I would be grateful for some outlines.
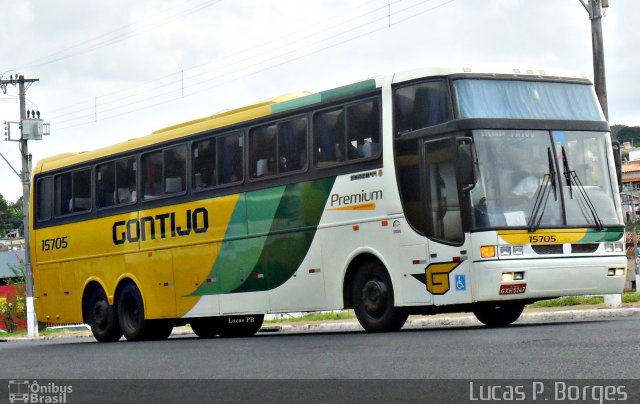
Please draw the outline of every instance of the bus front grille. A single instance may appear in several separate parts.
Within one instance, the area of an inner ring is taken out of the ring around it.
[[[545,254],[562,254],[563,252],[563,248],[562,244],[539,244],[537,245],[533,245],[531,246],[534,251],[538,254],[544,255]]]
[[[589,243],[585,244],[571,244],[571,249],[572,253],[593,253],[598,249],[599,245],[598,243]]]

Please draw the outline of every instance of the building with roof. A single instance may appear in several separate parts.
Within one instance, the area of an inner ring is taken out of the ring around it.
[[[0,284],[5,283],[7,278],[12,278],[16,276],[10,268],[19,266],[24,259],[24,250],[18,249],[4,249],[0,251]]]

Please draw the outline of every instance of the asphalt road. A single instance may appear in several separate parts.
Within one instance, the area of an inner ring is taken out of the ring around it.
[[[431,328],[403,330],[394,333],[376,334],[357,332],[304,333],[296,334],[261,333],[253,337],[233,339],[201,339],[192,335],[172,336],[168,341],[99,343],[88,337],[27,341],[0,342],[0,379],[290,379],[451,379],[514,379],[640,378],[640,319],[634,317],[592,321],[517,324],[503,329],[491,329],[480,326]]]

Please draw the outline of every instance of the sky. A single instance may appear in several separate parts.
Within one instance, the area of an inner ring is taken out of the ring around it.
[[[167,126],[260,101],[289,92],[320,91],[378,75],[431,66],[467,67],[493,65],[504,67],[574,70],[593,78],[590,20],[580,0],[136,0],[88,1],[84,0],[0,0],[3,17],[0,27],[0,74],[4,80],[18,73],[29,79],[40,79],[27,88],[27,109],[38,110],[45,122],[50,123],[50,135],[28,144],[34,161],[60,153],[90,150],[145,135]],[[640,5],[639,0],[611,0],[602,22],[610,123],[640,127],[640,32],[637,27]],[[4,161],[0,161],[0,192],[7,201],[15,201],[23,194],[20,179]],[[18,87],[10,85],[0,95],[0,122],[19,120]],[[22,166],[17,142],[5,141],[0,142],[0,152],[19,173]],[[14,140],[19,129],[11,125]]]

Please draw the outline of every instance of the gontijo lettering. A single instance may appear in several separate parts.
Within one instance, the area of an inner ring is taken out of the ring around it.
[[[162,238],[181,236],[186,236],[192,233],[205,233],[208,229],[208,212],[206,208],[201,207],[193,210],[186,210],[183,216],[176,218],[176,212],[164,213],[153,216],[146,216],[139,219],[131,219],[127,221],[118,221],[113,224],[112,229],[112,240],[115,245],[120,245],[129,242],[146,241],[149,237],[152,241],[158,236]],[[177,226],[178,220],[185,224],[184,226]]]

